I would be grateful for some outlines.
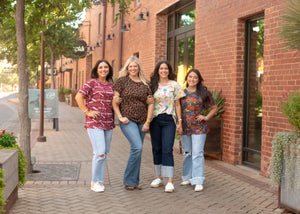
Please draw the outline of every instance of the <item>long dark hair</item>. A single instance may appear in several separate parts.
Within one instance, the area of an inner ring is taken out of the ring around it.
[[[99,64],[103,62],[107,64],[109,68],[109,72],[107,76],[106,75],[106,80],[110,82],[113,82],[113,71],[112,67],[107,60],[103,59],[99,60],[98,60],[93,68],[92,67],[91,74],[91,78],[96,79],[100,78],[99,77],[98,72],[97,72]]]
[[[158,88],[159,78],[159,69],[162,64],[166,64],[168,68],[169,72],[168,77],[169,80],[174,80],[175,78],[175,73],[174,75],[172,67],[168,61],[161,61],[157,63],[151,76],[150,84],[151,86],[152,93],[154,94]]]
[[[198,96],[200,96],[203,102],[204,107],[207,108],[210,102],[210,96],[209,98],[210,92],[206,89],[208,88],[201,83],[204,81],[204,80],[201,75],[199,71],[200,70],[194,69],[190,69],[187,74],[185,78],[186,83],[189,75],[190,74],[193,72],[198,76],[198,79],[199,81],[196,86],[196,92]],[[187,89],[189,86],[189,85],[187,82],[186,85]]]

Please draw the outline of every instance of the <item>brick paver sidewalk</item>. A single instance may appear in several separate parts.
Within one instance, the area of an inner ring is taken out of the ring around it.
[[[53,129],[50,121],[45,120],[45,134],[47,142],[35,142],[32,149],[32,156],[36,157],[37,164],[80,164],[80,173],[77,181],[27,181],[25,188],[19,190],[19,198],[10,213],[14,214],[57,213],[87,214],[100,213],[140,213],[187,213],[196,214],[201,213],[205,214],[234,213],[281,213],[277,208],[277,193],[269,186],[269,179],[259,175],[257,171],[235,166],[219,161],[207,160],[205,168],[206,176],[205,188],[203,192],[194,192],[192,186],[184,187],[179,185],[181,181],[182,155],[174,150],[175,166],[175,193],[164,193],[164,187],[156,188],[151,188],[150,183],[156,177],[152,161],[151,144],[147,134],[144,144],[141,171],[141,183],[143,190],[128,191],[123,188],[122,179],[129,153],[129,144],[121,132],[118,126],[114,130],[111,149],[107,164],[105,179],[105,185],[106,189],[104,193],[96,193],[90,190],[92,150],[86,131],[83,127],[84,117],[79,108],[72,107],[60,102],[59,107],[60,115],[58,132]],[[37,134],[37,130],[32,129],[33,133]]]

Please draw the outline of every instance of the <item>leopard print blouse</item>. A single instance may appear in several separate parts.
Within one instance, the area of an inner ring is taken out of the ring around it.
[[[145,85],[141,82],[136,82],[132,80],[129,76],[124,76],[126,77],[120,77],[115,84],[113,88],[114,91],[117,91],[122,99],[122,101],[120,104],[120,110],[123,117],[126,117],[133,122],[141,124],[146,122],[147,117],[147,112],[148,106],[146,102],[147,98],[148,95],[152,95],[152,93],[149,87]]]

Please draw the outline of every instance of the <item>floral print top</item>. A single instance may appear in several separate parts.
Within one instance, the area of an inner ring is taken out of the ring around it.
[[[185,94],[178,83],[174,81],[169,81],[168,83],[164,84],[160,84],[159,83],[158,88],[154,94],[154,110],[153,117],[155,117],[161,114],[165,113],[173,116],[174,120],[176,118],[175,105],[175,100],[177,100],[185,96]]]
[[[201,114],[202,115],[204,114],[205,110],[201,97],[195,92],[191,92],[186,89],[184,89],[184,91],[186,95],[185,97],[181,99],[182,117],[182,124],[184,135],[202,134],[206,134],[207,132],[207,121],[202,121],[200,122],[195,119],[196,116]],[[210,99],[209,106],[211,106],[215,105],[215,102],[210,93],[209,97]]]

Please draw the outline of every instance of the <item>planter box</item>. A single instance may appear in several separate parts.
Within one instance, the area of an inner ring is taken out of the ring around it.
[[[208,131],[206,140],[204,148],[204,152],[205,156],[211,157],[216,159],[221,160],[222,158],[222,135],[223,119],[221,118],[213,118],[208,121]]]
[[[64,93],[60,93],[58,97],[59,101],[61,102],[65,102],[65,94]]]
[[[280,206],[285,208],[296,213],[300,213],[300,205],[299,201],[300,197],[300,187],[299,185],[297,189],[297,184],[295,183],[293,184],[293,188],[289,185],[287,176],[286,175],[286,165],[284,161],[283,166],[283,175],[281,180],[280,193]],[[298,144],[297,149],[293,150],[296,152],[294,172],[293,178],[296,182],[298,179],[298,183],[300,186],[300,176],[299,178],[300,172],[300,138],[298,138],[297,143]]]
[[[10,208],[11,208],[14,203],[18,198],[18,193],[17,189],[18,181],[18,150],[14,149],[1,149],[0,152],[0,168],[4,169],[4,178],[6,185],[4,189],[4,197],[7,201],[8,200],[6,205],[5,207],[6,213],[8,213]]]

